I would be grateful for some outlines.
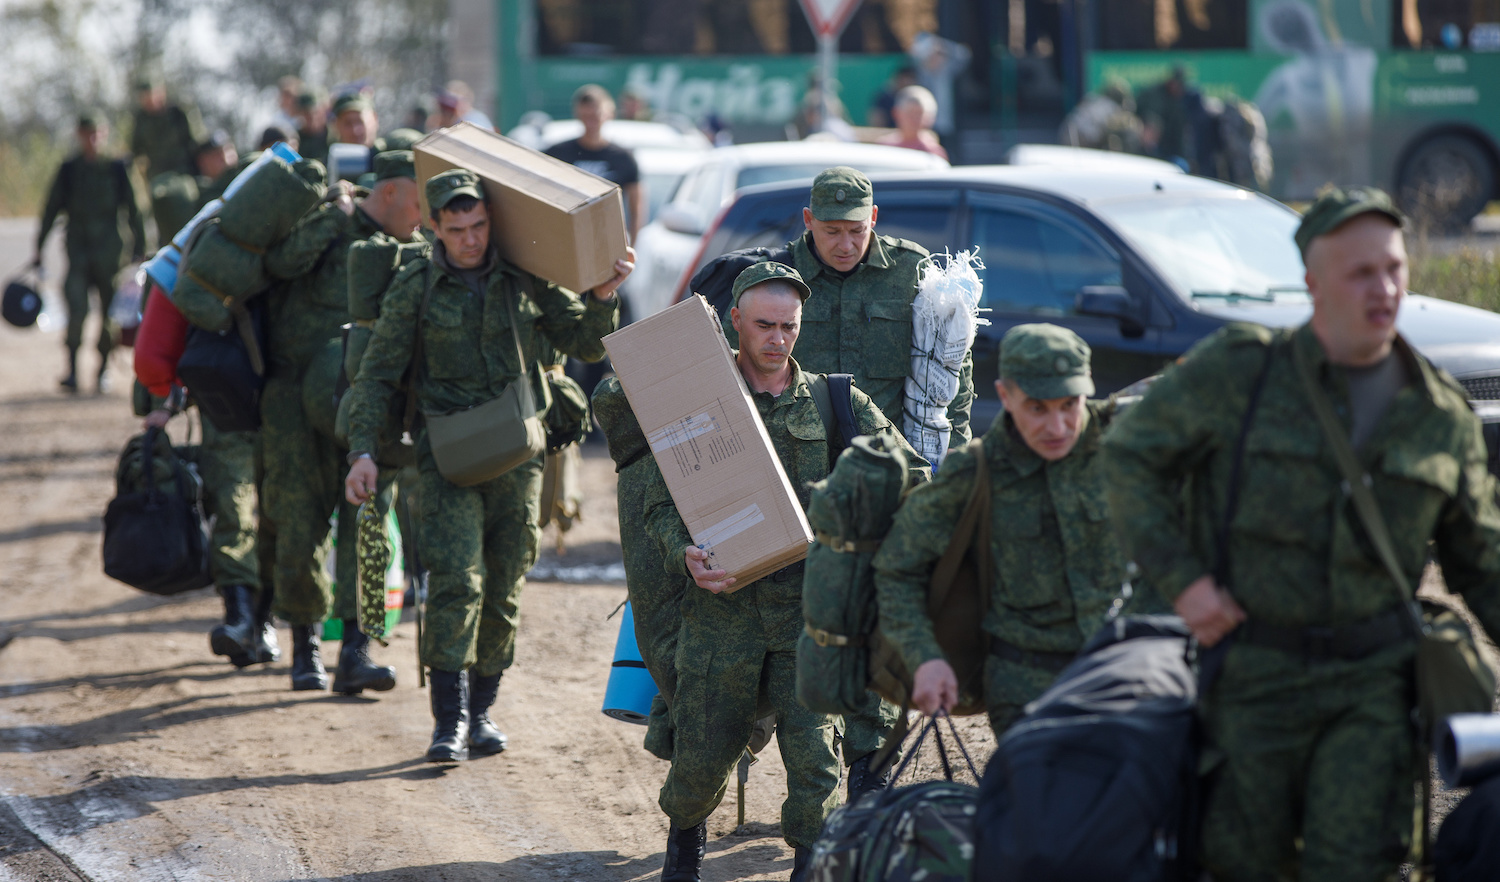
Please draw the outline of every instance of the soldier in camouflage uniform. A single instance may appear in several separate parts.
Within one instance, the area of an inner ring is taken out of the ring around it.
[[[878,210],[869,178],[855,169],[841,166],[827,169],[815,178],[803,216],[806,233],[767,257],[795,267],[812,292],[802,315],[803,327],[799,341],[800,363],[811,373],[850,373],[856,384],[892,422],[899,427],[912,345],[912,302],[916,298],[919,267],[929,253],[916,242],[876,234]],[[846,718],[841,751],[848,769],[849,798],[882,785],[889,770],[870,770],[870,761],[890,733],[899,709],[871,693],[864,713]],[[952,424],[950,447],[957,448],[970,441],[970,411],[974,397],[971,356],[966,355],[957,393],[946,413]],[[743,252],[731,252],[695,275],[694,290],[706,294],[698,284],[714,276],[715,265],[731,266]],[[732,346],[738,340],[732,327],[725,326]]]
[[[1400,214],[1379,190],[1326,193],[1310,208],[1296,234],[1314,310],[1309,323],[1291,332],[1234,324],[1199,344],[1112,427],[1102,449],[1111,513],[1123,544],[1205,647],[1235,637],[1202,706],[1208,734],[1225,759],[1204,815],[1203,854],[1207,869],[1221,882],[1299,878],[1327,882],[1391,880],[1408,852],[1413,826],[1413,784],[1428,766],[1415,749],[1412,719],[1415,644],[1401,599],[1342,486],[1343,479],[1298,372],[1302,358],[1346,430],[1390,533],[1393,552],[1410,586],[1417,586],[1430,555],[1490,634],[1500,636],[1500,518],[1479,425],[1457,383],[1414,350],[1395,330],[1408,274]],[[1263,375],[1263,388],[1244,443],[1237,512],[1227,528],[1227,585],[1213,577],[1234,456],[1253,388]]]
[[[981,440],[989,471],[994,577],[983,628],[991,641],[991,655],[985,666],[983,693],[992,728],[998,737],[1021,715],[1024,705],[1039,696],[1103,622],[1126,577],[1126,564],[1108,521],[1102,470],[1095,456],[1114,410],[1113,402],[1087,400],[1094,390],[1088,345],[1070,330],[1045,323],[1012,327],[1002,340],[997,391],[1006,411]],[[882,631],[899,649],[914,677],[913,704],[925,714],[952,709],[960,695],[955,673],[942,654],[926,611],[928,582],[974,489],[974,452],[967,448],[952,451],[932,484],[916,489],[898,511],[893,526],[874,559]]]
[[[675,659],[678,678],[671,708],[675,730],[671,769],[661,791],[659,805],[672,821],[662,882],[697,882],[706,841],[706,819],[724,796],[728,775],[749,744],[762,687],[775,710],[778,743],[788,775],[788,796],[781,814],[783,838],[796,849],[792,880],[803,879],[811,848],[828,813],[837,805],[839,776],[834,717],[810,711],[797,701],[795,647],[803,626],[801,596],[804,565],[799,562],[727,594],[736,581],[721,570],[706,570],[707,553],[695,545],[663,481],[647,488],[644,509],[648,525],[672,571],[692,578],[681,605],[682,622]],[[818,412],[810,387],[813,378],[790,357],[801,330],[801,310],[811,291],[794,268],[765,261],[745,269],[735,281],[731,320],[742,343],[736,359],[778,456],[804,508],[809,501],[810,485],[830,473],[829,431]],[[868,397],[855,387],[850,395],[860,434],[884,434],[905,447],[922,479],[927,467]]]
[[[264,449],[263,507],[276,526],[274,613],[293,627],[292,689],[300,691],[328,689],[315,627],[329,615],[329,588],[320,551],[328,534],[330,515],[338,510],[339,536],[337,613],[345,630],[333,689],[353,695],[367,688],[382,691],[395,687],[394,668],[374,665],[368,657],[368,638],[358,630],[356,607],[355,533],[356,507],[343,503],[344,451],[332,436],[330,415],[322,432],[306,405],[305,386],[326,372],[326,394],[312,397],[332,408],[341,326],[348,321],[347,254],[351,244],[382,231],[402,240],[412,237],[420,217],[411,153],[386,153],[377,157],[378,190],[367,198],[351,199],[348,189],[330,188],[335,198],[306,215],[286,238],[266,253],[266,274],[287,283],[272,289],[268,377],[262,396],[262,442]],[[388,481],[382,488],[383,506],[389,506]]]
[[[514,308],[527,371],[540,412],[549,399],[537,360],[553,349],[590,362],[605,356],[601,339],[618,325],[618,300],[614,291],[634,267],[628,258],[615,262],[616,276],[582,297],[501,260],[490,238],[488,208],[476,174],[456,168],[430,178],[425,190],[437,238],[430,259],[415,259],[399,272],[382,301],[381,314],[351,391],[349,472],[344,486],[350,502],[366,500],[375,490],[379,471],[371,455],[391,401],[409,367],[420,413],[447,413],[494,399],[522,375],[509,315]],[[428,571],[427,615],[420,655],[431,669],[430,688],[435,730],[426,758],[437,763],[464,759],[470,750],[494,754],[505,748],[506,738],[488,717],[503,671],[513,663],[520,588],[538,553],[542,456],[497,477],[473,486],[456,486],[438,471],[425,431],[414,427],[421,480],[418,537],[421,558]],[[422,363],[413,365],[416,334],[422,338]],[[419,319],[418,312],[430,286],[430,299]]]
[[[77,392],[77,352],[82,344],[83,326],[89,311],[89,288],[97,291],[102,319],[97,347],[101,358],[98,374],[99,392],[105,390],[108,359],[114,343],[109,312],[115,289],[114,279],[127,252],[135,261],[142,258],[146,243],[139,196],[125,161],[103,157],[98,153],[108,136],[108,127],[101,117],[88,111],[80,116],[77,129],[80,152],[63,163],[53,181],[41,218],[32,265],[41,266],[43,246],[59,214],[67,215],[66,248],[69,269],[63,286],[68,318],[66,338],[68,372],[60,384],[68,392]],[[130,252],[122,235],[122,221],[129,224]]]
[[[150,182],[159,175],[169,172],[194,174],[194,154],[207,135],[195,108],[169,102],[164,84],[158,75],[149,74],[141,77],[136,84],[138,107],[134,114],[129,148],[146,180]]]
[[[385,140],[378,136],[378,120],[370,100],[363,93],[355,92],[339,96],[332,105],[331,115],[333,120],[332,131],[335,143],[365,146],[371,158],[370,166],[373,167],[373,157],[388,149]],[[347,178],[352,180],[365,172],[356,172]]]

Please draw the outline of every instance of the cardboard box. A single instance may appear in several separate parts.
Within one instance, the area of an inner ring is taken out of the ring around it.
[[[717,315],[702,296],[695,296],[604,337],[604,343],[623,389],[651,447],[677,508],[694,541],[710,553],[710,563],[737,579],[735,590],[805,557],[813,536],[805,515],[734,360]]]
[[[615,260],[626,256],[627,243],[622,194],[618,185],[468,122],[432,132],[413,146],[423,219],[430,216],[424,188],[429,177],[458,166],[474,172],[481,177],[490,207],[492,235],[502,257],[529,272],[580,293],[613,278]]]

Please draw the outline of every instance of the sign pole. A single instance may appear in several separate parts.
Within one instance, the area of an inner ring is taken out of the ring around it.
[[[833,116],[833,89],[837,74],[838,40],[855,10],[859,7],[861,0],[800,0],[801,6],[818,41],[820,102],[821,118],[819,129],[825,132],[830,131],[830,121]]]
[[[830,124],[833,114],[833,84],[837,81],[838,35],[822,34],[818,36],[819,48],[821,87],[820,91],[821,103],[821,111],[820,130],[824,132],[830,131]]]

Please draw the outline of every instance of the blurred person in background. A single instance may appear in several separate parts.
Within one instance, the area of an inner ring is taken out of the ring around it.
[[[1100,91],[1088,94],[1065,118],[1059,132],[1059,143],[1076,147],[1134,153],[1142,152],[1142,122],[1135,112],[1135,103],[1128,83],[1118,78],[1110,78]]]
[[[602,134],[604,124],[615,117],[615,103],[609,92],[597,84],[586,84],[575,91],[572,101],[573,115],[583,124],[584,133],[578,138],[558,143],[547,149],[546,153],[619,185],[625,198],[628,233],[632,243],[645,220],[646,201],[637,164],[630,151],[605,139]]]
[[[79,116],[76,134],[80,150],[62,164],[54,179],[43,210],[32,265],[40,268],[45,241],[59,215],[66,215],[66,248],[68,268],[63,287],[67,317],[67,372],[59,385],[70,394],[78,392],[77,355],[82,342],[83,326],[89,311],[89,288],[97,292],[102,320],[97,346],[100,358],[97,374],[98,392],[106,392],[108,358],[115,342],[109,312],[115,289],[115,277],[124,263],[122,256],[129,254],[133,262],[143,259],[146,244],[141,199],[126,160],[102,156],[101,149],[108,138],[108,125],[98,113],[85,112]],[[128,226],[128,252],[123,227]]]
[[[937,155],[946,160],[948,156],[947,151],[942,147],[936,134],[931,128],[937,116],[937,103],[931,92],[922,86],[912,85],[902,89],[895,97],[891,112],[897,130],[879,137],[876,143],[913,149]]]
[[[654,116],[654,111],[647,96],[638,88],[627,86],[621,90],[617,118],[638,121],[651,121]]]
[[[378,118],[369,97],[362,90],[345,93],[336,98],[332,107],[334,143],[363,146],[367,154],[364,160],[348,168],[340,167],[339,176],[347,180],[354,181],[373,170],[373,157],[387,149],[384,139],[378,137]],[[333,161],[334,151],[330,146],[329,163]],[[330,176],[335,172],[330,168]]]
[[[867,125],[879,128],[894,128],[896,124],[891,113],[898,93],[908,86],[916,85],[916,69],[909,64],[897,70],[873,100],[867,114]]]
[[[451,126],[461,121],[468,122],[486,129],[494,130],[493,122],[487,115],[473,107],[473,93],[471,88],[461,80],[450,80],[445,86],[437,91],[435,97],[437,111],[427,118],[426,130],[431,130]]]
[[[179,103],[169,102],[165,85],[158,74],[146,73],[139,77],[136,84],[137,109],[134,114],[129,148],[146,182],[165,172],[192,174],[194,170],[193,158],[197,147],[205,138],[204,126],[195,108]]]
[[[301,79],[293,75],[282,76],[278,81],[277,109],[271,121],[272,125],[295,129],[300,115],[299,98],[305,87]]]
[[[299,153],[305,157],[325,162],[330,138],[327,123],[327,108],[318,93],[310,87],[304,87],[297,97],[298,114],[295,129],[300,146]]]

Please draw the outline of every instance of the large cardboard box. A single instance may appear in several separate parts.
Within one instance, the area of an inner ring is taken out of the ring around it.
[[[470,170],[481,176],[490,207],[493,238],[502,257],[526,271],[581,293],[614,277],[613,262],[626,256],[627,240],[621,191],[618,185],[471,123],[462,123],[430,133],[413,147],[423,218],[430,216],[424,188],[429,177],[458,166]]]
[[[604,337],[604,343],[625,394],[647,438],[677,508],[694,541],[710,553],[709,563],[737,579],[733,591],[804,557],[813,538],[810,526],[734,360],[716,312],[698,295]]]

